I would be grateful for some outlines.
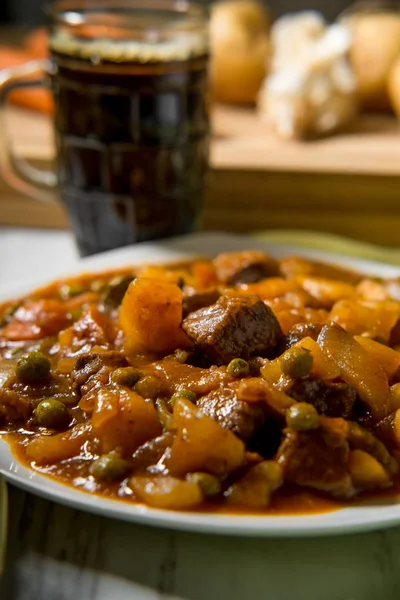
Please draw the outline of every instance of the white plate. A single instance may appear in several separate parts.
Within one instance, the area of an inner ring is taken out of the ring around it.
[[[39,474],[21,465],[12,455],[8,445],[4,440],[0,440],[0,470],[11,483],[44,497],[74,507],[106,516],[139,523],[176,529],[233,535],[288,537],[339,534],[377,529],[400,524],[400,499],[368,506],[355,506],[327,513],[299,516],[237,516],[165,511],[120,501],[107,499],[66,486]],[[222,251],[255,248],[265,249],[277,257],[290,254],[296,254],[324,260],[357,269],[366,273],[386,277],[400,276],[400,269],[375,262],[346,258],[327,253],[301,250],[293,246],[279,246],[260,243],[245,237],[220,234],[197,234],[191,236],[154,244],[144,244],[116,250],[86,259],[78,263],[74,273],[92,270],[96,271],[141,262],[162,262],[187,258],[197,254],[215,254]],[[46,282],[42,279],[2,288],[0,292],[0,301],[29,292],[33,288]],[[57,276],[62,277],[71,273],[59,272]]]
[[[4,479],[0,474],[0,576],[4,567],[6,550],[7,532],[8,508],[8,500],[6,483]]]

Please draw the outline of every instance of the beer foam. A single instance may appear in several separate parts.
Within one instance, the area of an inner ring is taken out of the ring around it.
[[[115,40],[103,38],[93,39],[85,39],[77,37],[66,31],[58,31],[51,36],[49,48],[55,52],[77,58],[88,60],[95,63],[106,61],[118,63],[129,62],[137,62],[144,63],[178,61],[204,56],[209,50],[207,34],[203,31],[186,33],[182,31],[173,34],[174,39],[157,39],[153,41],[123,40]]]

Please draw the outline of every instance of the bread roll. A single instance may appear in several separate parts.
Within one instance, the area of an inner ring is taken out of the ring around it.
[[[330,134],[344,127],[352,121],[357,111],[355,78],[347,58],[351,40],[348,29],[338,24],[329,27],[318,13],[306,11],[285,16],[275,22],[271,34],[274,55],[271,72],[265,81],[259,95],[259,112],[263,121],[283,139],[305,139],[314,138]]]
[[[223,2],[219,2],[213,7],[211,15],[211,82],[213,97],[217,101],[240,104],[250,104],[255,102],[262,82],[266,73],[270,49],[269,38],[270,18],[262,4],[254,0],[230,0]]]
[[[400,56],[395,62],[390,71],[387,84],[387,88],[390,101],[392,107],[396,115],[400,118]]]
[[[390,70],[400,53],[400,14],[379,12],[369,14],[364,13],[355,14],[343,19],[343,23],[350,28],[353,39],[350,51],[350,61],[355,72],[359,97],[363,108],[379,110],[386,109],[390,106],[387,87],[387,80]]]

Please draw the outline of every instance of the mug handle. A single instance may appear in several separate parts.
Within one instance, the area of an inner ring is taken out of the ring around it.
[[[46,77],[52,72],[52,65],[49,59],[34,60],[19,66],[4,69],[0,70],[0,172],[6,182],[19,192],[42,202],[53,202],[56,198],[54,192],[49,191],[55,189],[57,185],[57,177],[55,172],[42,170],[33,166],[21,157],[15,154],[7,128],[6,110],[8,103],[8,95],[16,89],[42,86],[46,81]]]

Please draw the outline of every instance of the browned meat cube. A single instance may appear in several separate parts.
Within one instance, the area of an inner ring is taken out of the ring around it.
[[[319,379],[304,379],[295,381],[293,385],[287,393],[290,396],[299,402],[307,402],[315,406],[318,412],[329,417],[342,417],[346,419],[350,417],[357,394],[354,387],[345,383],[337,383],[326,381]]]
[[[114,351],[109,351],[102,353],[96,353],[96,352],[84,354],[78,357],[72,372],[72,381],[75,389],[83,394],[87,393],[87,383],[101,372],[104,373],[105,377],[103,383],[107,383],[109,373],[114,369],[125,366],[128,364],[125,358],[120,352]]]
[[[205,414],[209,416],[216,421],[223,427],[230,430],[245,442],[249,441],[257,430],[264,425],[266,417],[265,405],[261,403],[248,403],[237,398],[237,387],[227,387],[215,390],[200,399],[197,403],[198,408]]]
[[[9,424],[20,421],[26,421],[32,413],[32,406],[29,398],[25,397],[13,390],[0,388],[0,424],[4,423]]]
[[[171,446],[174,440],[175,434],[169,431],[165,431],[162,435],[148,441],[138,448],[133,454],[131,463],[132,471],[138,472],[141,471],[145,471],[148,467],[156,464],[162,457],[167,448]]]
[[[285,344],[286,349],[290,348],[293,345],[306,337],[310,337],[316,341],[320,332],[323,326],[310,323],[298,323],[291,328],[288,333],[286,337]]]
[[[324,491],[336,497],[351,497],[355,492],[348,469],[349,447],[344,433],[332,430],[328,425],[318,429],[306,432],[297,432],[290,429],[286,431],[286,436],[278,451],[277,458],[278,462],[283,468],[285,480],[301,485]]]
[[[254,251],[232,252],[220,254],[213,261],[219,281],[224,284],[230,285],[254,283],[266,278],[279,275],[279,267],[278,262],[263,252],[255,250]]]
[[[185,286],[182,291],[183,291],[183,304],[182,302],[183,317],[185,317],[190,313],[213,304],[218,300],[221,295],[217,288],[212,288],[207,290],[201,291],[196,291],[196,289],[189,286]]]
[[[267,356],[274,351],[282,338],[282,332],[278,321],[271,309],[267,306],[256,295],[240,296],[233,296],[227,295],[221,297],[215,304],[192,313],[183,320],[182,327],[188,336],[207,358],[214,364],[220,365],[229,363],[233,358],[242,358],[247,359],[255,355]]]

